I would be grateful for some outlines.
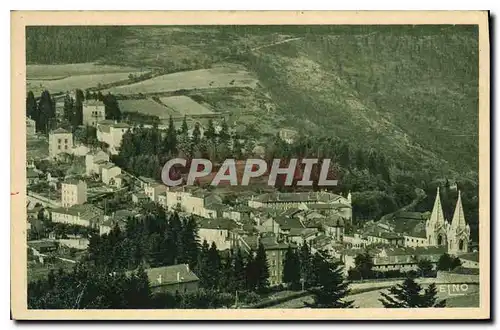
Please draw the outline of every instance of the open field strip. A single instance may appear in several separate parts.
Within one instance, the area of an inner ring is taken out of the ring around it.
[[[128,73],[140,71],[140,69],[131,67],[112,65],[101,65],[94,63],[76,63],[74,64],[55,64],[51,65],[45,64],[28,64],[26,67],[26,75],[28,80],[53,80],[57,78],[61,79],[65,77],[83,75],[110,73]]]
[[[132,84],[113,87],[102,92],[106,93],[109,92],[113,94],[132,95],[141,93],[144,94],[151,94],[174,91],[183,90],[204,89],[238,87],[242,87],[255,88],[258,82],[249,72],[241,68],[229,67],[218,67],[210,69],[203,69],[190,71],[178,72],[155,77],[150,79]]]

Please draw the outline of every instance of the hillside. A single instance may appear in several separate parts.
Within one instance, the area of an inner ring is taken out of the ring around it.
[[[242,114],[245,123],[254,122],[259,127],[293,127],[307,135],[337,136],[357,148],[376,148],[401,166],[451,177],[474,176],[478,169],[477,157],[478,151],[478,54],[477,31],[474,27],[443,26],[439,27],[388,27],[260,26],[194,27],[123,27],[107,28],[105,35],[98,40],[102,47],[93,58],[89,57],[85,40],[93,41],[97,36],[87,31],[79,38],[74,37],[75,33],[67,32],[55,41],[59,50],[65,36],[73,40],[71,54],[62,54],[57,57],[58,62],[70,63],[72,54],[80,54],[73,62],[81,62],[82,55],[78,50],[79,44],[84,46],[85,60],[141,68],[163,69],[167,73],[187,70],[204,69],[227,63],[239,63],[259,79],[259,88],[254,91],[237,91],[223,90],[206,93],[199,91],[197,97],[204,100],[217,99],[212,105],[219,106],[221,99],[233,109],[246,108],[246,100],[253,103],[264,98],[268,104],[265,110]],[[50,47],[40,47],[42,38],[30,38],[31,27],[28,31],[27,63],[46,63],[51,61],[46,54]],[[30,40],[36,40],[36,49],[30,46]]]

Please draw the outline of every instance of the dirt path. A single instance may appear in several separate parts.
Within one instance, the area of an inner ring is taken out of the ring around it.
[[[301,37],[295,37],[297,38],[293,38],[280,41],[269,44],[264,45],[252,48],[251,50],[254,51],[269,47],[276,45],[287,43],[293,41],[299,40],[303,38]]]

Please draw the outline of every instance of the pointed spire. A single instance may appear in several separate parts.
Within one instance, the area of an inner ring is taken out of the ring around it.
[[[444,224],[445,222],[440,198],[440,194],[439,185],[437,188],[437,192],[432,212],[429,221],[432,223],[440,223]]]
[[[466,227],[466,223],[462,204],[461,197],[461,192],[459,189],[458,193],[458,197],[456,207],[453,215],[452,222],[452,227],[457,228],[462,228]]]

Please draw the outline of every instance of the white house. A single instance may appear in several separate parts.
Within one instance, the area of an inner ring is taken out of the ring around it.
[[[52,159],[61,153],[71,153],[73,146],[73,134],[65,129],[59,128],[49,133],[49,155]]]
[[[99,222],[103,220],[103,211],[95,206],[88,204],[83,205],[74,205],[70,207],[65,207],[53,209],[51,212],[52,216],[52,222],[83,226],[88,227],[92,227],[96,226]]]
[[[99,122],[105,120],[105,108],[104,104],[100,101],[96,100],[88,100],[83,103],[83,124],[85,125],[92,126],[96,127]]]
[[[121,186],[121,179],[117,180],[117,177],[121,175],[122,171],[121,172],[121,168],[110,162],[107,162],[107,163],[100,165],[101,171],[101,179],[104,184],[109,185]]]
[[[61,201],[63,207],[70,207],[74,205],[84,204],[87,200],[87,184],[83,181],[69,180],[62,183],[61,190]]]
[[[110,159],[108,154],[101,150],[97,151],[94,151],[89,153],[85,156],[86,174],[87,175],[95,174],[99,174],[100,176],[100,165],[110,161]]]
[[[198,219],[198,235],[202,243],[205,239],[210,246],[214,242],[218,250],[226,250],[231,248],[236,237],[232,230],[240,227],[237,223],[230,219],[222,218],[216,218],[212,219]]]
[[[113,121],[106,120],[98,123],[97,126],[97,137],[98,141],[106,143],[109,146],[108,151],[114,155],[118,154],[118,151],[122,141],[123,136],[130,128],[129,124],[124,123],[120,123]]]

